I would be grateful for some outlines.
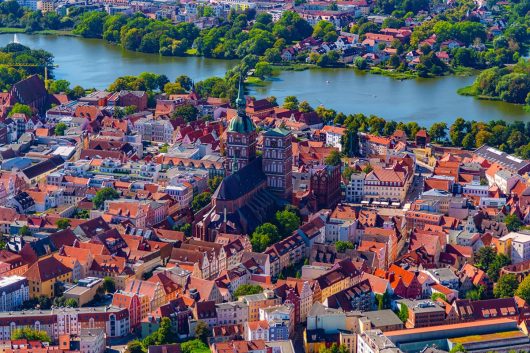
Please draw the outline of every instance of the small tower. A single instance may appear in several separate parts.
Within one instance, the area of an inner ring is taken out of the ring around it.
[[[256,151],[257,133],[255,125],[246,113],[246,103],[240,78],[238,94],[236,101],[237,116],[231,119],[226,132],[225,151],[227,160],[233,160],[233,163],[225,163],[228,174],[235,172],[234,169],[240,170],[256,157]]]

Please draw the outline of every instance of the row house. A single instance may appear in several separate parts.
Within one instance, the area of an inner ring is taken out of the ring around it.
[[[177,139],[177,131],[171,120],[159,119],[145,118],[141,118],[134,123],[134,131],[138,133],[143,141],[148,141],[153,142],[173,144]]]
[[[357,269],[352,261],[348,259],[339,262],[334,265],[331,270],[318,277],[315,279],[318,284],[321,291],[321,297],[317,299],[322,302],[332,295],[350,287],[358,283],[360,280],[362,272]]]
[[[379,155],[387,155],[388,151],[394,148],[395,144],[392,138],[383,137],[369,134],[359,134],[360,140],[360,153],[362,156]]]
[[[215,305],[217,314],[217,325],[226,325],[243,324],[247,322],[249,318],[249,305],[242,301],[236,301],[232,302],[219,303]]]
[[[401,203],[405,201],[406,196],[413,179],[413,170],[406,165],[399,163],[397,163],[391,166],[382,168],[376,167],[369,173],[366,175],[364,185],[364,199],[368,199],[388,201]]]
[[[392,264],[387,271],[381,269],[377,269],[374,274],[379,277],[388,280],[395,294],[400,296],[400,297],[412,299],[420,298],[422,295],[422,285],[418,278],[418,274],[402,268],[396,265]]]
[[[31,312],[32,313],[19,311],[11,312],[0,312],[0,339],[9,341],[14,330],[29,327],[36,330],[45,331],[53,340],[57,340],[61,335],[79,335],[82,329],[103,329],[107,337],[122,337],[128,335],[130,330],[129,319],[129,311],[125,308],[119,308],[111,306],[102,306],[104,307],[76,308],[57,308],[50,310],[43,310]]]
[[[346,129],[344,128],[329,125],[325,125],[321,130],[322,131],[320,132],[325,134],[325,142],[327,146],[335,147],[336,148],[340,151],[342,151],[342,139],[346,132]]]
[[[375,295],[371,287],[369,279],[366,279],[350,287],[336,293],[326,298],[323,303],[327,308],[341,309],[346,312],[355,311],[369,311],[374,309]]]
[[[262,308],[266,308],[277,305],[281,305],[281,298],[277,296],[272,290],[266,290],[262,293],[249,295],[240,296],[237,300],[245,303],[248,307],[248,321],[259,321],[259,310]]]
[[[282,298],[284,303],[288,302],[295,305],[295,322],[305,322],[308,314],[313,304],[316,300],[316,298],[321,298],[321,291],[318,282],[314,280],[310,280],[293,278],[288,278],[285,280],[278,280],[274,289],[276,294]]]
[[[122,201],[118,200],[105,201],[105,214],[111,219],[111,223],[115,223],[115,224],[127,221],[131,222],[135,227],[142,228],[148,226],[147,221],[147,216],[149,205],[145,203],[141,203],[136,201],[130,200],[126,200]]]
[[[306,243],[300,234],[296,233],[272,245],[265,250],[265,254],[269,254],[275,261],[271,261],[271,275],[274,276],[278,275],[283,269],[295,264],[301,262],[306,254]]]
[[[294,306],[289,303],[285,303],[285,304],[259,309],[259,317],[260,321],[268,321],[270,328],[270,340],[287,340],[294,334],[295,322],[295,317]]]
[[[25,301],[29,300],[29,284],[27,279],[23,277],[14,275],[0,278],[0,291],[2,294],[0,301],[0,311],[9,311],[18,310],[22,305]]]
[[[158,282],[153,282],[140,280],[132,278],[125,281],[125,286],[123,292],[127,293],[133,293],[138,295],[140,300],[141,306],[141,319],[145,318],[149,313],[154,311],[160,307],[161,305],[165,303],[165,293],[162,285]]]
[[[135,293],[118,290],[117,292],[113,294],[112,305],[119,308],[124,308],[128,310],[129,314],[129,322],[131,329],[137,328],[142,320],[142,304],[139,295]]]
[[[178,248],[173,248],[172,250],[170,262],[182,268],[191,272],[192,276],[202,279],[208,279],[213,278],[216,273],[212,271],[212,266],[214,269],[216,265],[211,263],[206,252],[198,252],[193,250]]]
[[[223,290],[225,299],[230,300],[233,294],[241,285],[248,284],[251,279],[251,272],[242,264],[239,266],[230,270],[225,270],[223,274],[215,280],[219,288]]]

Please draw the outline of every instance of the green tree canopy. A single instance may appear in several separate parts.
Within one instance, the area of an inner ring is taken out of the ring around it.
[[[119,193],[114,189],[110,187],[106,187],[97,191],[95,196],[92,200],[94,204],[98,209],[102,207],[105,201],[115,199],[119,197]]]
[[[340,164],[341,162],[341,158],[340,153],[336,150],[332,150],[326,158],[325,157],[324,163],[327,165],[332,166],[336,166]]]
[[[352,242],[348,241],[340,241],[340,240],[335,242],[335,247],[338,253],[343,253],[348,249],[354,249],[354,245]]]
[[[30,118],[33,114],[31,107],[28,107],[30,106],[19,103],[15,103],[8,115],[9,116],[11,116],[18,113],[24,114],[26,117]]]
[[[258,285],[248,284],[244,284],[242,285],[241,285],[234,291],[233,296],[237,298],[241,296],[254,294],[258,294],[263,292],[263,288],[262,287]]]
[[[64,122],[60,122],[55,125],[55,130],[54,128],[55,135],[60,136],[64,136],[64,134],[67,128],[67,126]]]
[[[104,277],[103,284],[103,286],[104,290],[108,293],[113,293],[116,291],[116,287],[115,282],[113,278],[106,276],[108,277]]]
[[[300,219],[297,214],[291,211],[287,210],[283,210],[281,211],[277,211],[275,217],[276,223],[278,227],[280,233],[282,237],[286,237],[292,234],[300,225]]]
[[[16,329],[11,333],[11,340],[26,339],[30,341],[52,342],[49,336],[46,332],[46,331],[35,330],[31,328],[27,327]]]
[[[518,285],[515,295],[523,299],[528,303],[530,303],[530,276],[525,276],[525,277],[522,282]]]
[[[254,252],[262,252],[270,245],[280,240],[280,237],[278,229],[275,224],[269,223],[264,223],[256,228],[252,234],[251,238],[251,242],[252,246]]]
[[[211,193],[205,191],[195,196],[192,201],[191,206],[193,212],[197,212],[207,205],[211,202]]]
[[[63,218],[58,220],[57,220],[56,224],[59,229],[65,229],[70,227],[71,223],[72,222],[68,219]]]
[[[500,298],[506,298],[513,297],[517,289],[519,284],[515,275],[513,274],[506,274],[501,276],[494,288],[494,293],[495,297]]]

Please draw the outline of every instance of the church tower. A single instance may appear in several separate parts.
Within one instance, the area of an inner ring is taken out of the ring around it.
[[[246,113],[246,103],[240,79],[238,95],[236,100],[237,116],[230,120],[226,133],[226,161],[225,165],[228,173],[226,174],[231,174],[244,167],[251,161],[256,158],[256,153],[257,133],[255,125]]]

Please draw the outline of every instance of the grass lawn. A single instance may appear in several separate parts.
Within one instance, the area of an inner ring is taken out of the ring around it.
[[[39,34],[46,35],[58,35],[71,36],[75,36],[77,35],[73,34],[71,30],[44,30],[31,32],[27,32],[25,28],[2,27],[0,27],[0,28],[0,34],[17,33]]]
[[[457,76],[465,77],[468,76],[472,76],[476,74],[477,72],[477,70],[467,67],[459,66],[453,69],[453,74]]]
[[[418,77],[416,73],[412,72],[398,72],[393,70],[389,70],[383,69],[379,67],[373,67],[369,70],[371,74],[383,75],[394,79],[402,80],[409,79],[413,79]]]
[[[477,94],[475,89],[473,85],[468,86],[464,87],[463,87],[457,90],[457,92],[459,95],[468,96],[476,96]]]
[[[4,27],[0,27],[0,34],[11,33],[24,33],[25,31],[25,29],[23,28],[18,28]]]
[[[291,63],[293,64],[281,65],[274,65],[273,68],[278,70],[291,71],[302,71],[313,68],[317,68],[317,66],[312,64],[298,63]]]
[[[256,86],[262,87],[267,85],[267,82],[262,79],[258,77],[250,76],[251,77],[247,77],[245,81],[246,83],[251,85]]]

